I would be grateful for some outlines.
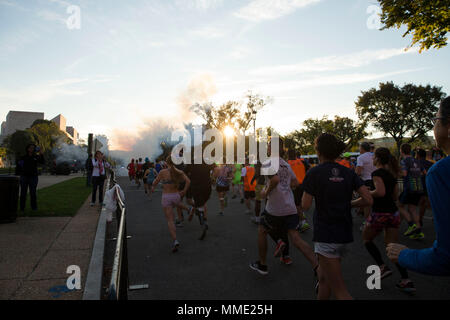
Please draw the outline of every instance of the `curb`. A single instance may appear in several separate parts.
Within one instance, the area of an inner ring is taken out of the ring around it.
[[[105,243],[106,233],[106,209],[102,208],[98,224],[92,252],[89,267],[85,284],[83,296],[82,300],[101,300],[102,292],[102,285],[104,258]],[[108,178],[106,184],[109,189],[110,178]]]

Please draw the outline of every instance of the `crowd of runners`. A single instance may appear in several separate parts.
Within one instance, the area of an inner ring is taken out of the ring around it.
[[[134,181],[138,188],[143,184],[145,192],[150,198],[158,185],[162,184],[162,197],[161,202],[173,243],[171,251],[176,252],[181,248],[177,236],[177,228],[183,227],[184,215],[190,222],[196,215],[200,223],[201,231],[199,239],[204,241],[208,230],[208,212],[213,211],[222,216],[227,216],[228,197],[239,199],[246,213],[251,215],[251,221],[257,225],[258,260],[250,264],[251,269],[263,275],[268,274],[267,257],[269,247],[267,237],[273,240],[273,255],[286,265],[293,263],[289,253],[292,246],[301,252],[311,266],[311,275],[317,278],[316,291],[318,299],[328,299],[333,295],[338,299],[352,299],[342,275],[341,261],[348,253],[348,244],[354,241],[352,208],[358,208],[358,214],[364,215],[364,223],[361,227],[363,244],[374,263],[380,267],[382,280],[393,274],[383,256],[394,263],[401,277],[395,286],[409,295],[417,290],[407,270],[431,275],[450,276],[450,237],[448,233],[450,226],[450,158],[443,155],[450,153],[450,97],[442,102],[437,116],[433,119],[435,138],[440,151],[415,149],[409,144],[401,145],[399,159],[389,149],[364,142],[360,143],[360,155],[353,162],[349,153],[344,153],[346,146],[332,134],[324,133],[316,138],[315,148],[320,163],[312,165],[294,150],[285,150],[282,138],[279,143],[279,168],[274,176],[263,176],[262,169],[272,165],[271,161],[252,163],[247,157],[244,164],[189,164],[175,165],[170,157],[155,164],[148,159],[133,159],[128,166],[130,181]],[[424,239],[423,220],[426,209],[432,209],[437,240],[432,248],[421,250],[409,249],[399,243],[405,237],[416,240]],[[313,247],[304,241],[300,235],[313,226]],[[207,206],[214,188],[220,205],[216,209]],[[385,248],[378,248],[373,240],[383,232]],[[399,228],[403,220],[408,225],[404,235],[399,234]],[[311,222],[307,220],[306,212],[314,206]],[[269,143],[269,152],[273,151]]]

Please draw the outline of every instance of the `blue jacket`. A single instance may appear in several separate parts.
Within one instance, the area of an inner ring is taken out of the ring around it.
[[[433,165],[427,175],[426,181],[429,198],[433,212],[436,235],[436,240],[432,248],[420,250],[414,250],[410,249],[404,250],[400,253],[398,261],[401,266],[412,271],[425,274],[439,276],[450,276],[450,156]]]

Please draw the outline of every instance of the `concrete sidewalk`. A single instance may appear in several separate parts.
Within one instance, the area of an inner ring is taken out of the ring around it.
[[[83,177],[83,174],[79,173],[77,174],[72,174],[68,176],[61,176],[47,175],[43,175],[39,176],[39,181],[37,189],[42,189],[59,183],[73,179],[79,177]]]
[[[89,207],[90,197],[89,196],[75,217],[35,218],[20,218],[13,224],[0,225],[0,300],[8,299],[21,300],[81,300],[85,283],[99,217],[101,210],[100,206]],[[67,267],[73,265],[80,266],[82,289],[69,292],[66,286],[67,279],[70,275],[66,273]]]

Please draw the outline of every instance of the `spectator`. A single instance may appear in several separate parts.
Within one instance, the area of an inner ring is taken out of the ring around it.
[[[30,190],[30,197],[31,207],[33,211],[37,211],[37,197],[36,193],[38,182],[38,164],[44,164],[45,162],[43,157],[40,152],[40,148],[33,144],[28,144],[25,151],[27,153],[21,158],[19,160],[16,167],[16,174],[20,176],[20,184],[21,188],[20,197],[20,209],[22,212],[25,210],[26,200],[28,189]]]
[[[92,164],[93,168],[92,177],[93,190],[92,197],[91,207],[95,205],[96,201],[96,194],[98,188],[99,195],[99,199],[100,205],[103,205],[103,192],[104,184],[106,177],[106,168],[110,168],[110,163],[106,162],[103,153],[99,151],[97,151],[93,160],[92,158]]]
[[[92,184],[92,174],[93,170],[92,159],[92,154],[89,154],[88,158],[85,163],[85,168],[87,176],[86,183],[86,184],[89,188]]]
[[[434,164],[428,172],[426,181],[429,198],[432,208],[436,233],[436,240],[431,248],[419,250],[408,249],[407,247],[400,244],[392,243],[388,245],[387,250],[388,255],[391,260],[398,263],[405,268],[417,272],[430,275],[441,276],[450,276],[450,235],[448,231],[450,228],[450,217],[449,213],[450,203],[450,157],[447,157]],[[434,125],[434,133],[436,141],[438,147],[442,149],[448,154],[450,154],[450,97],[447,97],[441,104],[437,116],[433,119]]]

